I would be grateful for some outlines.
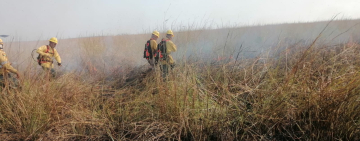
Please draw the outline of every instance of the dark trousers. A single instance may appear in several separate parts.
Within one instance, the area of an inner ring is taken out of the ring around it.
[[[175,64],[169,64],[171,65],[167,64],[162,64],[164,65],[160,65],[160,71],[161,69],[163,79],[165,80],[167,76],[169,73],[169,69],[170,67],[172,71],[175,66]]]
[[[0,87],[3,87],[1,88],[5,87],[6,83],[10,86],[10,87],[15,88],[19,86],[19,83],[16,78],[13,77],[9,74],[7,74],[6,79],[4,75],[0,75]],[[7,83],[6,81],[7,79]]]
[[[168,67],[169,69],[169,65],[165,64],[164,65],[160,65],[160,67],[162,74],[163,79],[165,80],[169,72]]]

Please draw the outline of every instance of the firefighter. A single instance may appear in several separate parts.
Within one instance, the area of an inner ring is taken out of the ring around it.
[[[15,78],[14,78],[8,73],[10,72],[16,74],[16,76],[19,80],[20,76],[17,70],[11,66],[11,64],[8,60],[7,56],[4,50],[3,51],[4,45],[2,39],[0,39],[0,71],[0,84],[3,88],[5,85],[5,81],[6,79],[10,80],[15,84],[13,85],[18,86],[18,84]]]
[[[157,62],[155,62],[154,58],[157,48],[157,40],[159,36],[159,32],[157,31],[153,31],[153,32],[150,39],[146,42],[145,47],[144,54],[144,58],[146,58],[152,69],[154,66]]]
[[[48,76],[50,73],[53,78],[56,76],[56,73],[54,69],[53,68],[53,57],[58,62],[58,66],[61,66],[61,60],[60,56],[55,48],[58,42],[57,38],[53,37],[49,40],[49,45],[44,45],[38,48],[36,52],[39,54],[38,60],[39,62],[39,66],[40,64],[42,68],[47,74]]]
[[[169,67],[173,68],[175,64],[175,62],[173,58],[170,54],[173,52],[176,52],[177,48],[175,44],[171,41],[174,36],[172,30],[168,30],[166,34],[166,38],[162,40],[162,43],[165,42],[165,51],[163,56],[167,59],[160,59],[160,67],[162,71],[162,74],[163,78],[166,78],[167,74],[168,76]]]

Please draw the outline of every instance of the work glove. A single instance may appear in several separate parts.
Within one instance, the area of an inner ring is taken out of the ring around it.
[[[61,63],[58,63],[58,66],[61,66]]]
[[[16,78],[19,79],[20,79],[20,74],[18,73],[16,73]]]

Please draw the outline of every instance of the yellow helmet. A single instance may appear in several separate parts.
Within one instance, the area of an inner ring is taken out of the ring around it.
[[[3,44],[3,40],[1,38],[0,40],[0,44]]]
[[[158,37],[159,37],[159,32],[155,30],[155,32],[154,30],[152,34]]]
[[[168,34],[172,35],[173,37],[174,35],[172,30],[168,30],[167,33]]]
[[[56,37],[52,37],[49,41],[57,44],[58,42],[57,38]]]

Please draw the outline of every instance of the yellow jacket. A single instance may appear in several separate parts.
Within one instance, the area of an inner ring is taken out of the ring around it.
[[[37,53],[41,55],[39,56],[44,59],[42,60],[48,61],[44,63],[42,63],[42,66],[47,68],[52,67],[53,67],[52,62],[53,58],[55,58],[55,60],[59,63],[61,63],[61,59],[59,54],[58,53],[56,49],[46,45],[44,45],[42,46],[37,49]]]
[[[9,62],[5,52],[1,49],[0,50],[0,74],[3,75],[4,75],[4,72],[9,73],[7,72],[17,73],[17,70],[10,65],[10,62]]]
[[[153,55],[156,53],[157,49],[157,41],[153,39],[150,39],[150,46],[152,50]]]
[[[170,52],[175,52],[177,51],[177,47],[176,46],[172,41],[167,38],[163,40],[168,40],[166,43],[166,52],[168,55],[168,62],[164,61],[161,61],[161,64],[174,64],[175,62],[173,58],[170,54],[172,53]]]

